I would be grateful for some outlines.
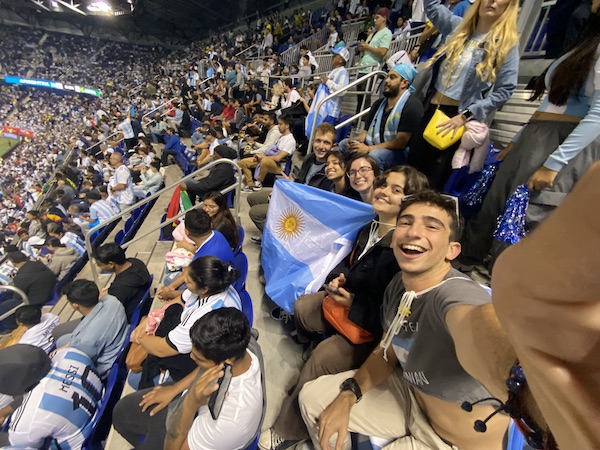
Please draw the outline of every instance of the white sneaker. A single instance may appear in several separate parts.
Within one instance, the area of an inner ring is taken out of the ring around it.
[[[272,427],[267,430],[262,432],[259,439],[258,446],[261,450],[278,450],[285,440],[276,434]]]
[[[255,181],[253,188],[254,191],[260,191],[262,188],[263,187],[261,182]]]

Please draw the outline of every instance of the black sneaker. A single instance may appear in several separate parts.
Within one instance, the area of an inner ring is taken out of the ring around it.
[[[275,320],[281,321],[287,324],[289,321],[293,321],[293,314],[287,312],[280,307],[276,307],[270,312],[271,317]]]

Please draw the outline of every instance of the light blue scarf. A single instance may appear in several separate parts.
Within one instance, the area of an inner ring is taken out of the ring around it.
[[[410,95],[409,89],[402,94],[402,95],[393,108],[386,122],[383,137],[385,142],[395,139],[400,118],[404,107]],[[381,144],[380,134],[381,122],[388,99],[387,99],[380,104],[369,129],[365,140],[365,144],[370,145],[374,145]]]

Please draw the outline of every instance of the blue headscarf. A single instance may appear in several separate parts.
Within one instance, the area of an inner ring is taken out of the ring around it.
[[[411,85],[414,79],[418,72],[413,66],[406,64],[401,63],[395,66],[390,70],[394,71],[409,82],[409,88],[411,92],[415,92],[415,88]]]

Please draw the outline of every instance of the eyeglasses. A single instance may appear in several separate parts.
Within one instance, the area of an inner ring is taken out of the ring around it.
[[[349,170],[347,174],[348,178],[352,178],[359,174],[362,176],[366,176],[370,171],[373,171],[372,167],[364,166],[356,170]]]
[[[452,201],[453,201],[455,207],[455,211],[457,218],[460,218],[459,200],[458,197],[446,194],[439,194],[440,196]],[[411,195],[407,195],[402,198],[401,202],[404,202],[412,199],[417,195],[415,194],[409,194]]]

